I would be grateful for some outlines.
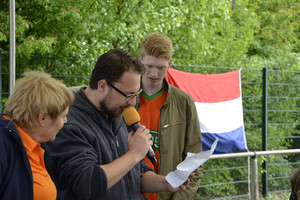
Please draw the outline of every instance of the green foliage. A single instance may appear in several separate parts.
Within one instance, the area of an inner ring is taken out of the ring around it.
[[[232,196],[242,194],[247,194],[248,185],[247,178],[247,158],[236,158],[234,159],[210,160],[205,163],[204,168],[204,172],[202,180],[200,185],[206,185],[209,187],[199,187],[198,198],[203,199],[210,199],[225,196]]]
[[[300,26],[299,21],[300,12],[299,14],[300,5],[299,1],[295,0],[275,0],[273,1],[260,1],[259,6],[257,9],[256,13],[258,13],[260,17],[260,28],[259,32],[256,36],[256,42],[253,46],[255,50],[253,52],[260,52],[267,57],[272,54],[269,53],[277,49],[284,49],[293,52],[299,53],[299,30]]]
[[[288,192],[285,192],[281,193],[272,193],[267,195],[269,196],[265,197],[261,197],[260,199],[265,200],[280,200],[287,199],[285,200],[289,199],[290,193]]]
[[[295,0],[257,1],[238,1],[234,10],[231,9],[231,0],[220,0],[212,1],[208,0],[166,1],[148,1],[144,0],[122,1],[93,1],[89,0],[72,1],[68,0],[50,1],[35,0],[28,2],[20,1],[16,2],[16,29],[17,57],[28,59],[33,55],[47,55],[57,57],[95,58],[110,48],[123,48],[138,56],[138,47],[141,40],[146,34],[155,31],[167,33],[174,43],[174,54],[173,63],[193,65],[236,67],[262,67],[261,63],[255,61],[247,56],[257,56],[264,58],[270,58],[267,62],[277,58],[274,62],[289,58],[291,52],[299,53],[299,22],[299,3]],[[9,1],[1,1],[0,6],[6,9],[0,10],[0,42],[2,51],[8,52],[9,46],[8,39]],[[294,67],[299,66],[299,54],[296,54],[294,63]],[[276,67],[283,69],[282,65]]]

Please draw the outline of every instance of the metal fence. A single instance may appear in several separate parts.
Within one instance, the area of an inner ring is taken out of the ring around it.
[[[300,111],[300,71],[269,70],[265,68],[263,69],[251,69],[243,68],[241,72],[243,102],[244,122],[248,148],[250,152],[273,150],[296,149],[300,149],[300,119],[299,115]],[[243,157],[226,159],[210,160],[205,163],[204,168],[203,176],[197,199],[248,199],[249,183],[249,160]],[[89,77],[97,59],[59,58],[38,56],[31,58],[17,58],[16,63],[16,80],[26,70],[43,70],[49,73],[54,77],[62,79],[67,86],[84,85],[88,84]],[[290,192],[289,176],[292,170],[300,165],[300,154],[289,154],[287,155],[276,155],[260,156],[258,173],[260,189],[262,195],[273,193]],[[0,86],[0,93],[1,99],[0,112],[2,112],[4,104],[9,95],[9,78],[8,55],[0,52],[0,73],[1,77]],[[173,68],[193,73],[209,74],[222,73],[235,70],[240,68],[179,65],[172,65]]]
[[[250,158],[251,157],[249,170],[248,185],[249,189],[248,193],[248,197],[246,194],[237,196],[233,196],[236,198],[246,197],[252,200],[258,200],[260,195],[259,194],[259,187],[258,174],[259,174],[257,158],[258,156],[262,156],[271,155],[271,156],[283,154],[285,155],[290,154],[300,154],[300,149],[294,149],[292,150],[287,150],[267,151],[248,152],[240,153],[232,153],[228,154],[212,155],[210,159],[211,160],[225,158],[239,158],[246,157]],[[285,189],[287,190],[275,191],[276,192],[286,192],[290,193],[290,189]],[[283,179],[281,178],[289,179],[289,175],[288,177],[276,177],[276,179]],[[216,198],[219,199],[228,199],[228,198],[232,199],[233,197],[224,197],[222,198]],[[238,181],[240,182],[235,182],[237,183],[241,183],[244,181]]]

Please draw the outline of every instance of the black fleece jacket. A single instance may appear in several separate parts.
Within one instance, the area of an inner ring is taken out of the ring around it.
[[[47,169],[51,175],[57,187],[58,193],[58,199],[62,199],[66,200],[73,199],[79,200],[82,199],[96,199],[115,200],[119,199],[128,200],[140,199],[140,192],[141,179],[140,174],[142,167],[145,172],[151,170],[143,161],[143,160],[133,168],[115,185],[111,189],[107,190],[107,180],[105,172],[101,169],[99,165],[109,163],[125,154],[128,150],[127,143],[128,129],[123,120],[122,117],[110,119],[107,119],[105,113],[99,110],[88,100],[83,91],[86,88],[82,87],[75,95],[75,99],[67,117],[68,122],[64,126],[57,135],[55,141],[46,143],[43,147],[48,151],[45,157],[45,161]]]

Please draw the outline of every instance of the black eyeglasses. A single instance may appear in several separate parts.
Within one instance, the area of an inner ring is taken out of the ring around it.
[[[127,94],[123,92],[119,89],[112,85],[111,83],[107,82],[109,86],[110,86],[123,96],[125,97],[125,101],[128,102],[139,95],[143,90],[141,89],[137,92],[133,94]]]

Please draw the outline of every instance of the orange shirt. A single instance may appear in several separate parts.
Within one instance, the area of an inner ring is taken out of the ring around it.
[[[44,151],[41,147],[40,144],[35,141],[28,135],[15,123],[14,123],[16,126],[22,139],[22,141],[26,149],[26,150],[29,160],[31,167],[33,179],[33,190],[34,200],[55,200],[57,196],[57,191],[55,186],[52,180],[45,167],[44,160]],[[7,119],[9,118],[5,116],[6,120]]]
[[[145,161],[149,167],[153,168],[154,169],[156,173],[158,173],[159,165],[159,132],[158,134],[159,126],[159,121],[160,109],[161,107],[165,102],[167,95],[167,85],[165,85],[161,90],[154,94],[150,96],[149,96],[144,92],[141,93],[140,98],[140,103],[141,105],[139,111],[138,111],[141,117],[140,123],[145,126],[149,129],[152,136],[153,143],[152,147],[156,156],[157,160],[157,163],[154,167],[150,160],[146,157],[145,156]],[[144,193],[142,194],[147,196],[149,200],[156,200],[157,198],[157,194],[155,193]]]

